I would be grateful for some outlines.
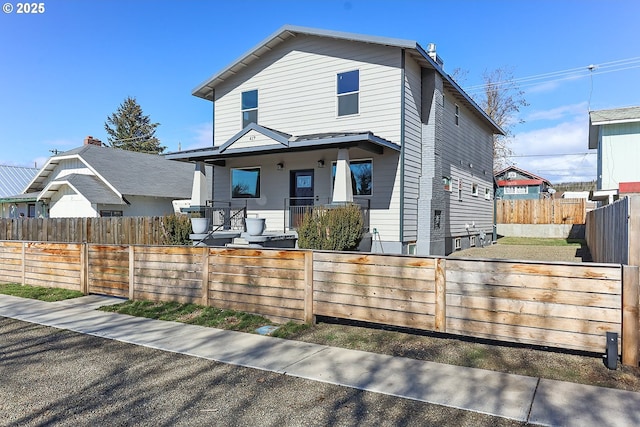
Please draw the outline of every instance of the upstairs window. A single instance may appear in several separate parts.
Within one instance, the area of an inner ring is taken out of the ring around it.
[[[242,93],[241,107],[242,115],[242,128],[244,128],[251,123],[257,123],[258,117],[258,92],[256,89],[251,91],[247,91]]]
[[[337,86],[338,116],[344,116],[358,114],[359,112],[359,70],[351,71],[337,74]]]
[[[455,125],[458,126],[459,126],[459,123],[460,111],[459,107],[456,103],[455,105]]]

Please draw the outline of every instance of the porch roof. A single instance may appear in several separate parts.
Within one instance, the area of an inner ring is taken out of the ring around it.
[[[39,192],[33,192],[29,193],[26,193],[8,196],[0,197],[0,203],[23,203],[36,202]]]
[[[400,146],[392,142],[375,135],[371,131],[357,132],[332,132],[295,136],[279,131],[267,128],[254,123],[251,123],[221,146],[203,148],[170,153],[166,154],[166,158],[171,160],[212,162],[223,161],[227,158],[252,156],[265,154],[308,151],[332,148],[360,148],[378,154],[382,154],[385,148],[395,151],[400,151]],[[271,143],[254,146],[240,144],[236,147],[233,146],[244,136],[251,131],[257,132],[271,139]]]

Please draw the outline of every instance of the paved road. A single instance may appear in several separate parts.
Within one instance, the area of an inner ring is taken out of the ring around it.
[[[0,317],[0,426],[86,426],[90,425],[133,426],[370,426],[521,426],[526,424],[500,418],[373,393],[252,369],[223,364],[202,359],[133,345]]]

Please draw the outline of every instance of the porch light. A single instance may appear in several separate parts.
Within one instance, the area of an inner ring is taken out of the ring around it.
[[[284,165],[281,161],[279,164],[278,162],[276,166],[277,170],[283,170],[284,166]]]
[[[317,161],[317,167],[319,168],[323,168],[325,164],[324,159],[323,161],[322,159]]]

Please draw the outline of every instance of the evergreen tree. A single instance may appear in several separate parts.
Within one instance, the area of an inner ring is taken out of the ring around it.
[[[152,123],[148,115],[144,115],[140,106],[137,102],[135,98],[127,97],[122,104],[118,107],[117,111],[107,118],[105,125],[105,129],[108,134],[108,145],[112,147],[132,151],[160,154],[167,148],[161,145],[159,140],[155,135],[156,129],[159,123]]]

